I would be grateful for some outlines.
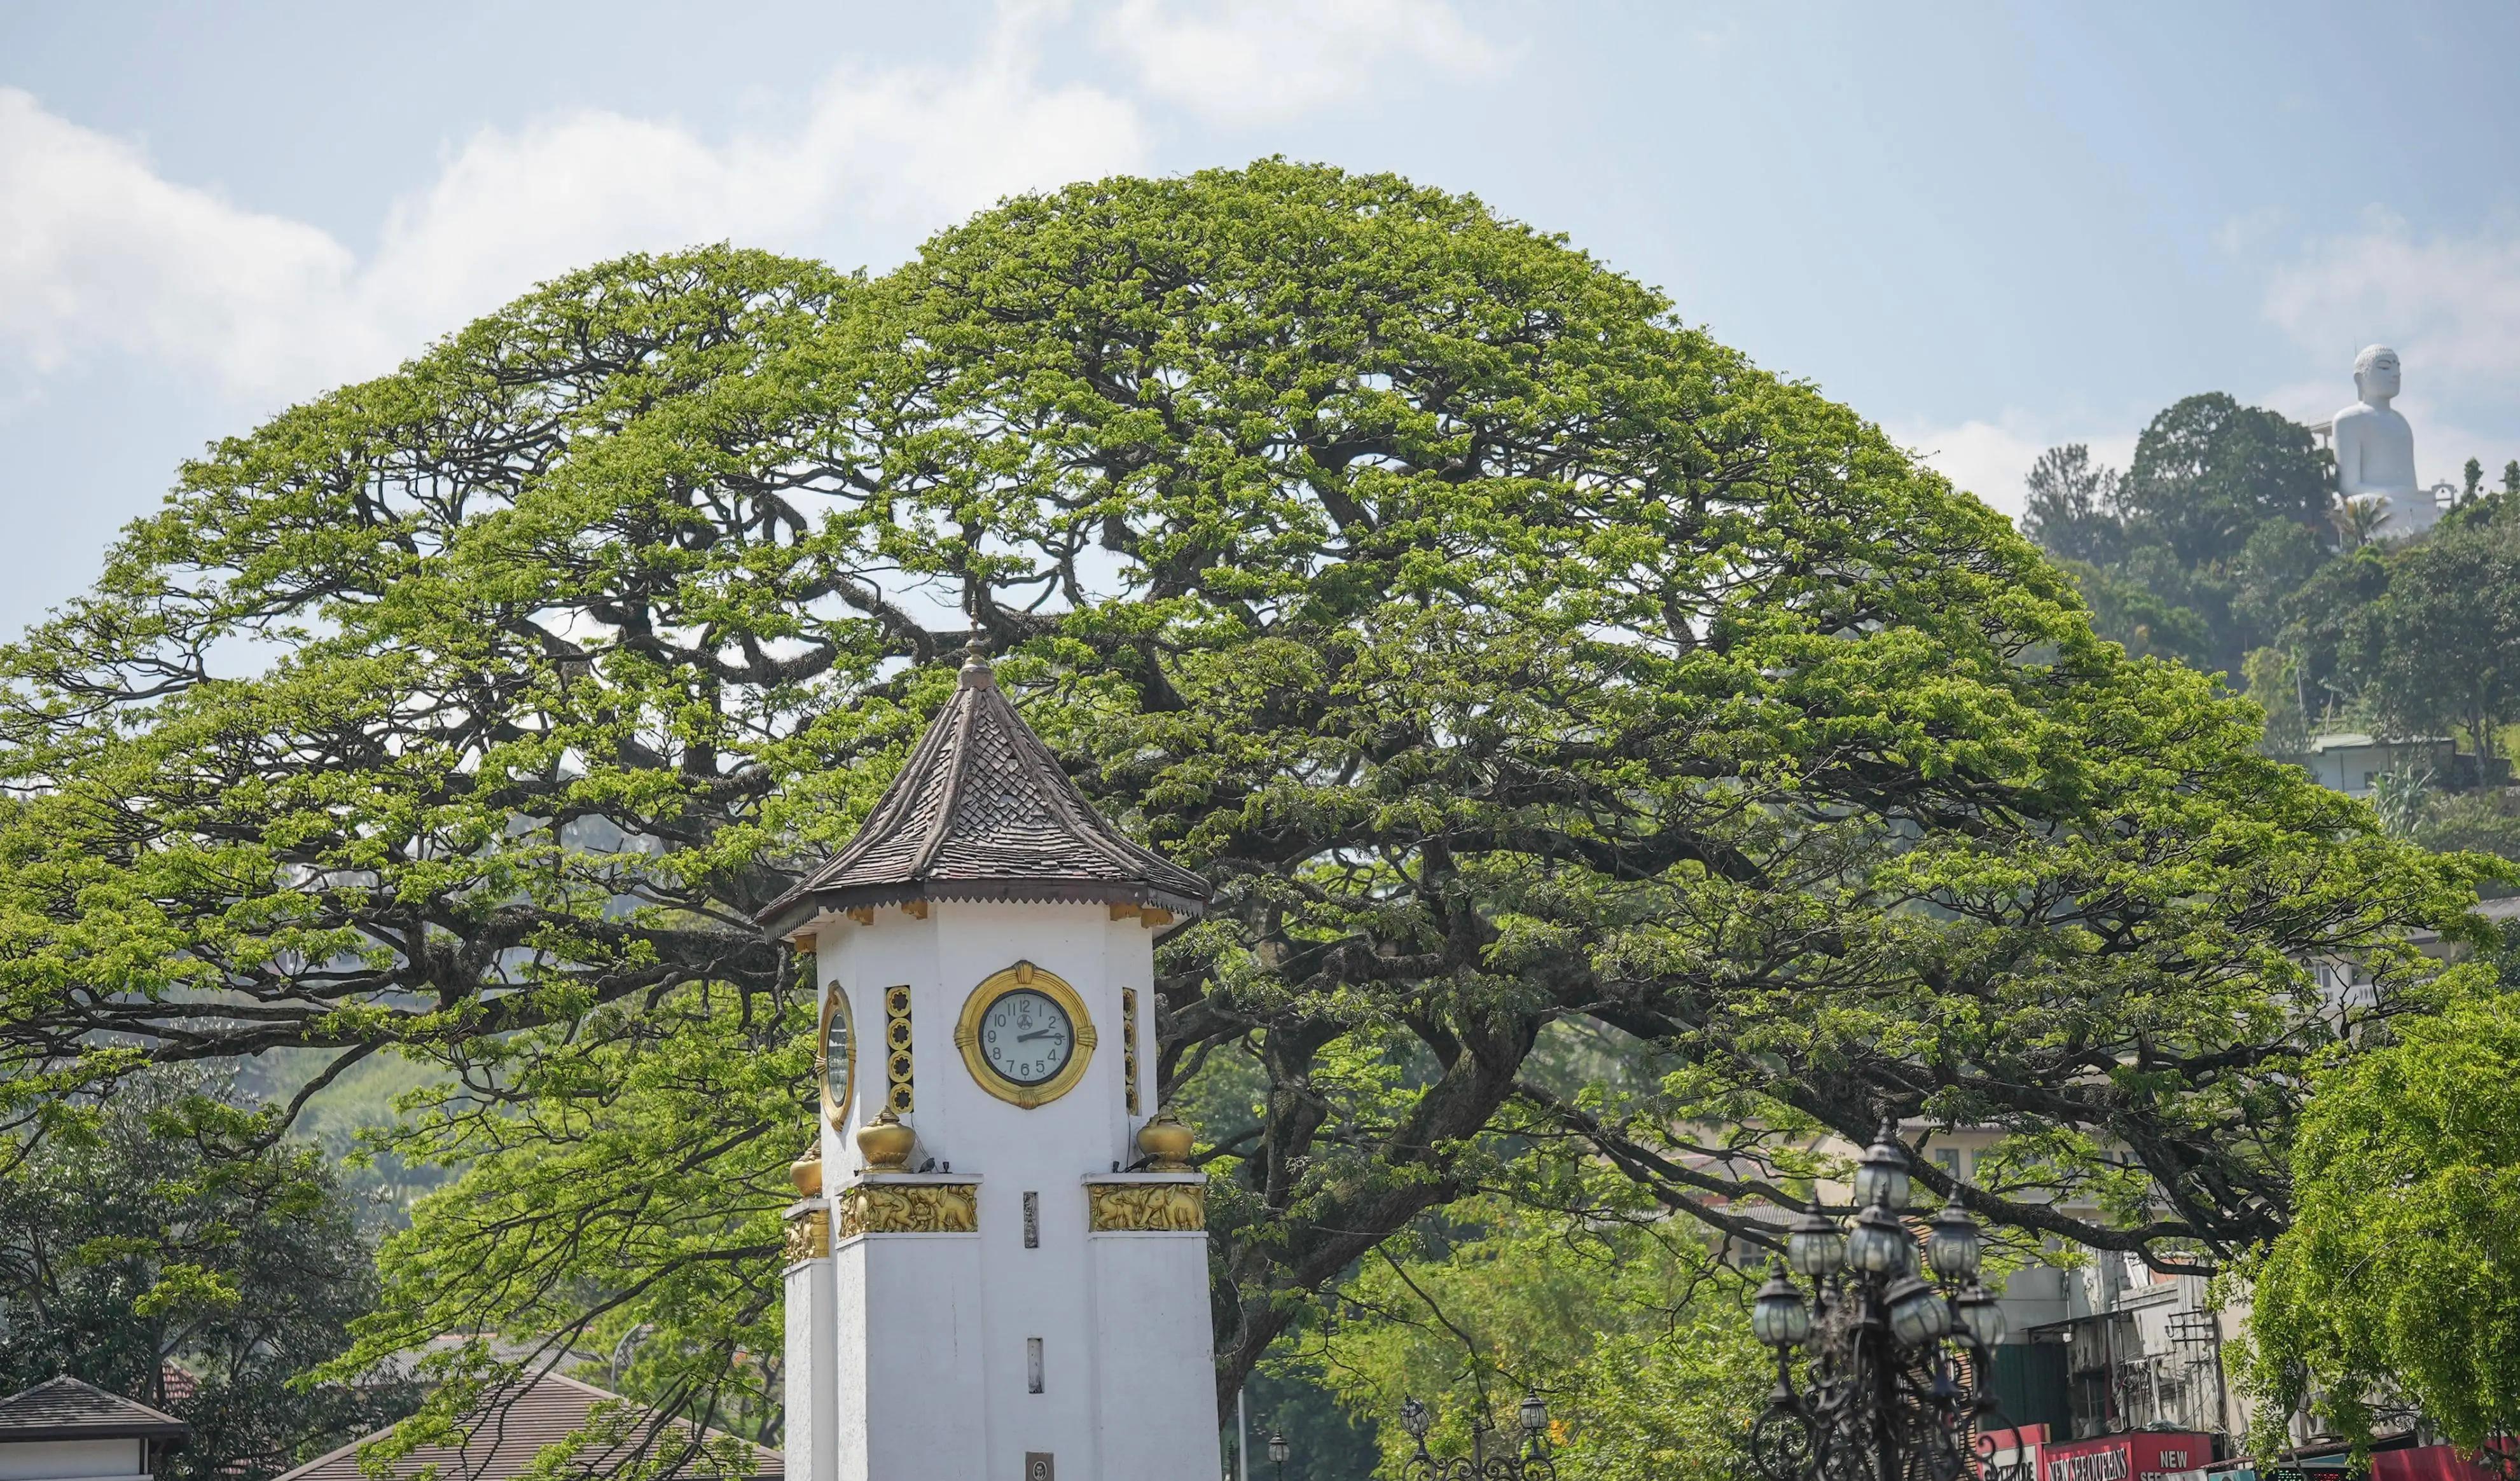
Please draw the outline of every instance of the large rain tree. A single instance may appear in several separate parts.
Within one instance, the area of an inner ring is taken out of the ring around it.
[[[129,529],[92,592],[8,651],[0,859],[0,1051],[21,1126],[142,1063],[321,1049],[333,1069],[386,1052],[442,1064],[448,1091],[408,1112],[407,1141],[470,1168],[391,1249],[372,1352],[445,1331],[526,1333],[621,1352],[643,1392],[723,1414],[773,1387],[740,1353],[776,1351],[777,1207],[811,1115],[798,963],[751,920],[862,817],[976,644],[1085,789],[1124,825],[1214,880],[1217,909],[1162,948],[1160,1076],[1200,1110],[1213,1170],[1222,1392],[1382,1240],[1481,1187],[1577,1199],[1614,1171],[1628,1204],[1759,1238],[1750,1203],[1801,1204],[1820,1133],[1866,1139],[1884,1114],[2011,1131],[1960,1197],[1992,1219],[2174,1264],[2209,1263],[2286,1225],[2285,1141],[2302,1056],[2420,1001],[2396,932],[2458,921],[2469,875],[2383,838],[2365,810],[2252,754],[2256,715],[2198,676],[2096,642],[2068,583],[2004,522],[1814,389],[1768,375],[1564,242],[1402,180],[1274,162],[1173,180],[1116,179],[1001,204],[877,279],[736,249],[616,260],[546,286],[385,376],[296,407],[186,466],[162,512]],[[2362,953],[2382,985],[2356,1017],[2321,1009],[2296,962]]]

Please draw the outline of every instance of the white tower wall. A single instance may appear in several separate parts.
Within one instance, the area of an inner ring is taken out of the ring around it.
[[[804,1256],[788,1274],[789,1468],[798,1481],[1029,1481],[1027,1457],[1047,1455],[1064,1481],[1192,1481],[1214,1469],[1212,1359],[1204,1228],[1092,1230],[1096,1187],[1174,1201],[1112,1203],[1119,1219],[1190,1221],[1204,1181],[1193,1174],[1115,1173],[1139,1158],[1134,1136],[1154,1105],[1148,1084],[1133,1117],[1124,1073],[1124,993],[1135,995],[1146,1077],[1152,1073],[1152,932],[1135,913],[1097,903],[1021,904],[940,901],[818,919],[809,927],[824,988],[847,993],[857,1053],[843,1125],[822,1131],[826,1193],[807,1210],[829,1221],[830,1254]],[[954,1034],[972,990],[1021,961],[1060,979],[1081,998],[1096,1038],[1082,1078],[1058,1099],[1027,1109],[989,1093],[968,1068]],[[910,988],[914,1109],[901,1118],[920,1138],[906,1173],[867,1172],[853,1134],[885,1107],[886,991]],[[857,1232],[850,1222],[852,1190],[938,1200],[944,1225],[970,1208],[976,1231]],[[1025,1194],[1034,1195],[1036,1243],[1026,1245]],[[1040,1342],[1040,1392],[1033,1391],[1033,1341]]]
[[[1107,1232],[1089,1234],[1090,1287],[1096,1296],[1097,1406],[1105,1476],[1178,1478],[1200,1481],[1217,1465],[1215,1402],[1206,1239],[1203,1232]],[[1147,1422],[1149,1416],[1167,1416],[1163,1422]]]
[[[782,1444],[789,1468],[814,1478],[836,1474],[834,1363],[837,1355],[833,1325],[833,1263],[826,1257],[794,1258],[799,1252],[792,1249],[784,1279],[786,1407]]]

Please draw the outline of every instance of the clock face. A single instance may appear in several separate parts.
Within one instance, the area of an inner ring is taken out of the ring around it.
[[[978,1027],[978,1044],[984,1062],[998,1075],[1016,1086],[1031,1087],[1050,1081],[1066,1067],[1076,1049],[1075,1027],[1066,1010],[1045,992],[1021,986],[995,997],[982,1010]]]
[[[1026,1110],[1046,1104],[1074,1090],[1084,1080],[1097,1041],[1097,1031],[1083,998],[1063,980],[1025,960],[983,980],[967,997],[953,1036],[970,1073],[983,1092]]]
[[[854,1066],[852,1025],[845,991],[835,987],[829,993],[825,1005],[817,1049],[821,1071],[825,1113],[837,1126],[846,1118]]]

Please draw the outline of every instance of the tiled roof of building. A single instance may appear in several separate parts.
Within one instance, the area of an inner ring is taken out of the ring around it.
[[[761,920],[774,927],[813,910],[835,910],[916,900],[1073,900],[1157,906],[1186,917],[1200,913],[1210,893],[1204,879],[1125,838],[1093,809],[999,689],[989,666],[976,658],[963,668],[960,685],[847,848],[763,914]]]
[[[0,1400],[0,1441],[110,1439],[120,1438],[172,1438],[187,1433],[187,1426],[173,1416],[65,1374]]]
[[[506,1481],[524,1472],[545,1449],[567,1441],[572,1434],[586,1427],[597,1405],[625,1402],[620,1397],[570,1378],[548,1372],[529,1378],[481,1406],[462,1446],[421,1446],[390,1462],[389,1474],[407,1479],[433,1465],[442,1481]],[[607,1447],[594,1443],[571,1459],[571,1468],[599,1476],[633,1462],[648,1444],[679,1447],[688,1443],[692,1428],[678,1420],[663,1420],[652,1411],[630,1404],[620,1442]],[[382,1429],[284,1474],[275,1481],[370,1481],[360,1466],[360,1450],[390,1432]],[[784,1481],[784,1458],[780,1452],[746,1444],[757,1481]],[[700,1455],[677,1473],[694,1481],[719,1481],[721,1471]]]

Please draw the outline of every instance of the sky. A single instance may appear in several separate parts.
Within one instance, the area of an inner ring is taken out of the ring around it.
[[[2520,6],[2492,3],[2009,5],[1484,3],[1480,0],[1022,0],[961,4],[280,4],[0,3],[0,632],[14,632],[92,582],[116,528],[159,503],[183,459],[330,386],[383,372],[539,281],[619,252],[727,241],[884,271],[927,235],[1008,195],[1120,172],[1169,174],[1282,154],[1468,193],[1665,292],[1684,320],[1850,405],[1998,510],[2019,511],[2022,474],[2042,447],[2078,440],[2122,466],[2145,421],[2181,396],[2217,389],[2310,421],[2352,401],[2351,361],[2366,342],[2399,347],[2425,481],[2520,454]]]

